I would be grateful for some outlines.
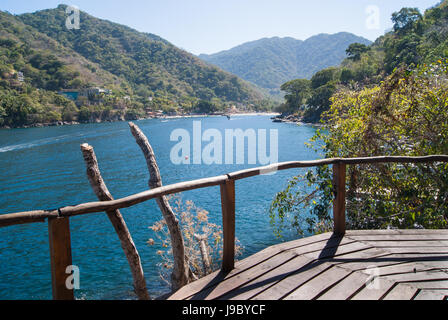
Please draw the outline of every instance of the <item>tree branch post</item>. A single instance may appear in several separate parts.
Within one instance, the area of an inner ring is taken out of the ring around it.
[[[185,253],[184,241],[178,219],[176,217],[165,195],[161,197],[157,198],[158,205],[167,224],[170,234],[174,261],[173,270],[171,277],[172,283],[172,290],[176,291],[190,282],[190,270]],[[150,176],[149,182],[148,184],[150,189],[157,188],[162,186],[162,181],[159,168],[155,156],[154,152],[147,138],[137,125],[131,122],[129,124],[131,132],[142,151],[147,163]]]
[[[123,218],[123,217],[118,209],[116,210],[106,211],[107,215],[113,226],[120,240],[122,248],[127,258],[134,280],[133,284],[135,292],[140,300],[149,300],[150,298],[146,285],[144,274],[141,263],[140,257],[131,235]],[[100,201],[109,201],[113,199],[101,175],[95,153],[93,148],[87,144],[81,145],[81,149],[87,169],[87,176],[94,192]]]

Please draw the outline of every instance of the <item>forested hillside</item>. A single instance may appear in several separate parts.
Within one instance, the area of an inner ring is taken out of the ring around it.
[[[339,65],[345,57],[345,50],[352,43],[357,42],[365,44],[371,44],[368,40],[350,33],[341,32],[333,35],[325,34],[320,34],[303,41],[289,37],[283,38],[275,37],[262,39],[246,43],[229,50],[210,55],[199,55],[200,58],[213,64],[259,86],[267,89],[274,93],[278,92],[280,87],[284,82],[298,78],[309,78],[317,71],[327,67]]]
[[[17,126],[36,123],[49,123],[62,120],[69,121],[73,120],[73,116],[79,111],[73,102],[58,94],[57,91],[66,88],[79,88],[85,86],[107,86],[111,88],[118,88],[124,81],[101,69],[98,66],[46,36],[19,21],[11,15],[0,11],[0,125]]]
[[[288,114],[298,113],[304,122],[316,122],[320,120],[322,113],[329,109],[331,103],[330,98],[339,90],[346,88],[353,90],[359,90],[363,88],[376,86],[396,69],[401,67],[411,71],[418,65],[435,63],[440,59],[448,57],[448,9],[447,2],[445,1],[439,5],[428,10],[423,14],[414,8],[404,8],[393,14],[392,19],[394,26],[392,31],[380,37],[372,44],[367,46],[360,43],[351,44],[347,49],[347,58],[337,67],[333,67],[321,70],[314,74],[311,80],[303,79],[297,79],[282,85],[282,89],[286,94],[285,102],[279,110]]]
[[[217,112],[235,104],[248,109],[263,110],[271,108],[272,102],[265,99],[265,95],[254,87],[235,76],[208,65],[192,55],[177,48],[156,35],[138,32],[128,27],[95,18],[81,11],[79,30],[66,28],[66,6],[61,5],[57,8],[16,16],[0,11],[0,125],[13,127],[54,123],[58,122],[119,120],[143,117],[152,112],[162,110],[167,113]],[[70,90],[85,96],[75,102],[57,93]],[[82,92],[91,92],[93,87],[109,94],[93,98]]]
[[[167,98],[180,100],[195,97],[209,101],[216,98],[226,101],[245,102],[261,98],[260,94],[236,77],[222,71],[215,67],[210,67],[197,58],[183,50],[179,49],[157,36],[152,34],[142,33],[125,26],[99,19],[82,12],[80,16],[80,30],[68,30],[65,26],[66,15],[65,6],[61,5],[57,8],[19,16],[22,21],[90,60],[98,64],[104,69],[129,81],[133,89],[142,96],[163,96]]]

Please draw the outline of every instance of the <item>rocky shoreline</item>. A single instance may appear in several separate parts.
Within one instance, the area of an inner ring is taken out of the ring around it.
[[[272,122],[281,123],[303,123],[302,118],[294,115],[279,115],[279,116],[271,118],[274,121]]]
[[[270,118],[276,123],[286,123],[305,124],[315,126],[321,126],[323,125],[319,122],[320,123],[310,122],[304,121],[303,118],[295,115],[279,115],[275,117]]]

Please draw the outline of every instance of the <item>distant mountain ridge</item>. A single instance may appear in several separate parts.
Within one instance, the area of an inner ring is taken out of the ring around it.
[[[348,32],[342,32],[334,34],[318,34],[303,41],[288,37],[282,38],[278,37],[266,38],[245,43],[228,50],[209,55],[203,54],[199,55],[200,58],[259,86],[271,90],[278,90],[281,85],[287,81],[299,78],[309,78],[316,72],[327,67],[339,65],[346,57],[346,50],[350,44],[357,42],[368,45],[371,41]]]

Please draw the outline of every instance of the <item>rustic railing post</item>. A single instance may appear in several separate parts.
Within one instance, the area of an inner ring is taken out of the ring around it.
[[[170,236],[173,259],[173,270],[171,276],[171,286],[173,291],[176,291],[194,279],[194,275],[189,265],[187,255],[186,257],[184,240],[180,224],[166,196],[161,196],[156,199],[157,203],[168,228]],[[129,124],[131,132],[140,148],[141,149],[146,160],[150,178],[148,183],[149,189],[155,189],[163,186],[159,168],[155,156],[154,151],[148,140],[148,139],[138,126],[131,122]]]
[[[235,246],[235,180],[229,179],[224,182],[220,187],[221,193],[222,219],[223,219],[223,253],[222,272],[229,272],[234,268]]]
[[[66,281],[69,276],[66,272],[67,268],[72,265],[72,259],[69,220],[69,218],[48,218],[49,235],[50,257],[51,262],[52,284],[53,300],[74,300],[74,292],[73,288],[68,288]]]
[[[346,217],[345,213],[346,209],[346,192],[345,188],[346,182],[346,163],[335,163],[333,166],[333,187],[334,197],[333,206],[334,228],[334,233],[340,235],[344,235],[346,230]]]

